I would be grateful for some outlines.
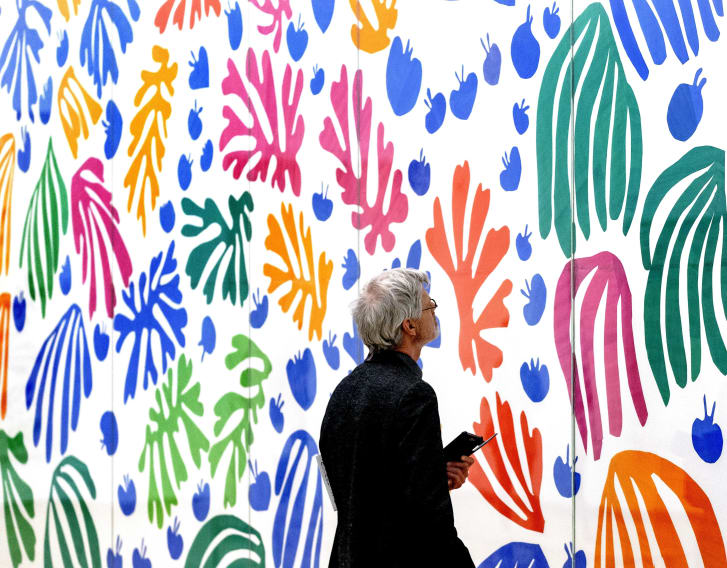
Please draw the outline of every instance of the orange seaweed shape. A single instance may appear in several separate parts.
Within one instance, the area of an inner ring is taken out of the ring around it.
[[[645,568],[653,568],[652,552],[647,535],[645,523],[635,489],[641,494],[651,526],[651,532],[659,549],[656,553],[662,559],[660,563],[669,567],[686,568],[693,559],[688,563],[677,529],[653,479],[655,475],[679,498],[691,526],[691,531],[685,527],[681,531],[688,536],[693,531],[705,568],[727,567],[727,555],[717,519],[709,498],[695,481],[687,473],[671,462],[653,453],[629,450],[618,453],[611,460],[600,506],[594,558],[594,568],[633,567],[637,565],[634,556],[635,551],[626,528],[625,516],[615,487],[618,481],[638,536],[638,545],[641,558],[639,564]],[[614,519],[622,557],[617,559],[614,543]],[[605,564],[602,564],[602,538],[605,521]]]
[[[508,402],[501,402],[500,395],[496,392],[496,404],[499,429],[499,436],[483,447],[482,452],[496,480],[519,510],[513,509],[499,498],[490,481],[477,459],[470,469],[469,480],[487,501],[501,514],[524,528],[542,533],[544,529],[544,518],[540,502],[540,492],[543,468],[542,453],[542,440],[540,432],[536,427],[530,435],[527,418],[523,410],[520,415],[521,435],[530,480],[526,480],[518,450],[512,412]],[[481,402],[480,423],[473,423],[473,429],[476,434],[486,439],[492,436],[496,431],[488,400],[483,397]],[[508,473],[500,447],[504,447],[506,457],[522,490],[518,493]],[[521,493],[526,495],[528,503],[524,503],[520,496]]]
[[[68,22],[71,16],[70,11],[70,7],[72,7],[74,16],[78,14],[78,8],[82,0],[72,0],[69,8],[69,0],[57,0],[58,9],[66,21]]]
[[[164,33],[169,22],[169,18],[175,3],[179,2],[172,16],[172,22],[177,25],[178,29],[182,30],[185,16],[187,0],[166,0],[159,8],[156,14],[154,22],[160,33]],[[189,25],[189,29],[193,29],[196,21],[202,19],[202,0],[191,0],[190,4]],[[205,16],[209,16],[210,10],[214,11],[215,15],[219,17],[221,10],[220,0],[204,0],[204,4]]]
[[[510,279],[504,279],[480,315],[474,320],[473,303],[478,292],[506,254],[509,247],[510,237],[509,228],[504,226],[497,230],[491,229],[486,233],[485,242],[473,272],[474,255],[482,238],[490,203],[490,189],[482,190],[482,184],[478,185],[474,198],[467,247],[467,256],[464,255],[463,244],[466,228],[465,224],[466,208],[470,186],[470,166],[466,160],[463,165],[455,168],[452,190],[452,230],[454,234],[455,258],[453,262],[450,245],[447,241],[440,199],[436,198],[434,204],[434,226],[426,231],[426,241],[431,254],[447,274],[455,290],[460,319],[459,354],[463,369],[468,369],[475,375],[476,369],[472,345],[474,341],[480,371],[487,382],[491,381],[493,369],[501,365],[503,358],[502,350],[481,337],[481,332],[487,329],[507,327],[509,323],[509,313],[503,302],[513,289]]]
[[[3,292],[0,296],[0,380],[2,383],[2,389],[0,395],[0,418],[4,419],[6,415],[7,405],[8,362],[9,354],[10,309],[11,303],[11,295]]]
[[[361,0],[349,0],[351,8],[357,19],[357,24],[352,25],[351,36],[354,44],[357,48],[369,53],[375,53],[386,48],[391,41],[387,34],[388,30],[393,29],[396,24],[397,18],[396,0],[370,0],[378,21],[378,28],[374,28],[363,9],[361,5]]]
[[[307,298],[310,295],[311,306],[308,335],[310,341],[315,331],[320,341],[322,334],[322,324],[327,310],[327,291],[333,269],[333,262],[326,259],[325,253],[319,254],[317,271],[318,281],[316,282],[314,267],[314,256],[310,228],[306,229],[304,224],[303,213],[299,214],[299,230],[296,227],[292,205],[287,206],[283,203],[281,207],[281,217],[297,263],[297,274],[279,222],[273,214],[268,214],[268,223],[269,233],[265,240],[265,247],[282,258],[288,270],[284,271],[272,264],[266,263],[263,268],[264,275],[270,278],[268,292],[272,293],[285,282],[291,282],[291,290],[280,298],[279,303],[284,313],[288,311],[297,296],[301,295],[293,315],[293,320],[298,323],[298,329],[302,329]],[[301,251],[298,232],[303,246]],[[309,281],[305,277],[306,272],[310,277]],[[303,263],[305,259],[305,271]],[[305,255],[303,259],[301,252]]]
[[[134,105],[139,107],[150,89],[152,94],[131,121],[130,130],[133,138],[128,150],[128,157],[135,156],[124,179],[124,186],[130,190],[126,209],[131,212],[133,202],[138,192],[138,200],[136,210],[136,217],[141,220],[143,234],[146,235],[146,195],[147,181],[150,188],[151,210],[155,210],[159,189],[158,173],[161,173],[163,159],[165,152],[164,140],[167,136],[166,124],[171,114],[172,107],[161,90],[165,85],[171,99],[174,94],[173,82],[177,75],[178,68],[177,63],[169,65],[169,50],[156,45],[152,49],[152,59],[160,65],[156,71],[142,70],[141,77],[143,82],[134,99]]]
[[[11,229],[11,211],[12,191],[14,175],[16,155],[15,141],[12,134],[6,134],[0,138],[0,273],[4,272],[8,275],[9,267],[10,251]]]
[[[103,111],[99,103],[86,91],[76,77],[73,67],[69,66],[61,82],[58,92],[57,104],[64,132],[74,158],[78,158],[78,140],[82,137],[88,139],[90,132],[89,119],[94,126],[99,120]]]

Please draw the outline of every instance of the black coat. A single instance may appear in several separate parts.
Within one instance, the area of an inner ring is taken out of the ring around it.
[[[338,522],[329,566],[333,568],[438,567],[446,568],[475,567],[468,551],[457,535],[448,488],[436,395],[431,386],[422,380],[422,372],[410,356],[394,351],[385,351],[376,354],[360,365],[336,387],[329,401],[321,428],[320,451],[331,485],[338,511]]]

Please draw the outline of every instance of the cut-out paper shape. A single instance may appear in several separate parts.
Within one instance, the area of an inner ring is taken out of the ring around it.
[[[132,568],[152,568],[152,564],[151,559],[147,557],[147,548],[145,544],[143,537],[139,548],[135,548],[132,555]]]
[[[9,274],[11,233],[12,203],[13,184],[16,158],[15,137],[10,133],[0,136],[0,274]]]
[[[529,300],[523,308],[523,315],[527,324],[532,326],[537,324],[542,317],[546,306],[547,293],[545,284],[541,275],[536,273],[530,281],[525,281],[526,290],[521,290],[521,294]]]
[[[234,51],[238,49],[242,40],[243,28],[243,24],[242,15],[239,2],[235,2],[234,8],[229,9],[224,12],[227,19],[228,34],[228,38],[231,49]]]
[[[312,0],[312,6],[315,19],[322,33],[326,33],[331,21],[335,4],[335,0]]]
[[[518,233],[516,240],[516,248],[518,256],[520,260],[524,261],[528,260],[531,256],[532,252],[532,246],[529,240],[532,235],[532,232],[528,232],[528,225],[526,225],[523,233]]]
[[[222,165],[225,170],[232,168],[232,176],[238,180],[253,157],[259,155],[258,162],[247,170],[248,181],[266,180],[270,167],[271,159],[275,158],[275,166],[270,182],[273,187],[278,187],[282,193],[286,187],[286,172],[294,195],[300,195],[301,185],[301,171],[296,156],[302,144],[305,127],[302,115],[298,115],[298,107],[303,87],[303,72],[299,69],[296,74],[294,87],[292,83],[293,72],[289,63],[285,68],[279,98],[276,92],[275,80],[270,55],[266,50],[261,58],[262,76],[258,68],[257,58],[252,47],[247,53],[244,82],[234,61],[228,60],[228,74],[222,82],[223,95],[232,95],[241,101],[246,110],[240,114],[229,105],[237,102],[231,98],[223,109],[223,116],[228,122],[220,136],[219,151],[228,150],[223,159]],[[266,118],[273,135],[272,140],[268,141],[259,115],[250,98],[249,86],[259,95]],[[283,110],[282,119],[284,130],[284,140],[279,139],[279,112],[278,97]],[[233,140],[235,144],[245,144],[245,149],[227,148]],[[242,116],[248,122],[248,113],[252,120],[252,127],[245,126]],[[250,136],[256,141],[253,149],[249,147]]]
[[[692,84],[681,83],[674,92],[668,106],[666,119],[670,133],[676,140],[687,141],[694,133],[701,120],[703,112],[703,105],[702,90],[707,80],[703,77],[700,82],[699,77],[703,68],[699,68],[696,73]]]
[[[524,362],[520,369],[520,377],[523,388],[529,398],[534,402],[541,402],[548,393],[550,384],[548,367],[545,364],[541,365],[539,359],[535,362],[531,357],[530,364]]]
[[[21,290],[13,299],[13,319],[17,331],[20,332],[24,329],[26,319],[27,307],[27,302],[24,296],[24,292]]]
[[[229,555],[233,555],[237,558],[244,558],[246,565],[250,568],[263,568],[265,564],[266,553],[264,547],[265,541],[259,532],[235,515],[219,515],[209,519],[202,527],[194,539],[189,549],[186,560],[185,568],[190,568],[203,565],[205,559],[222,559]],[[226,536],[220,539],[221,534]]]
[[[284,426],[284,416],[282,412],[282,408],[285,402],[281,400],[282,393],[280,393],[276,399],[270,399],[269,408],[269,414],[271,422],[276,432],[281,433]]]
[[[358,365],[364,361],[364,346],[359,334],[358,329],[354,321],[352,320],[353,333],[349,334],[348,332],[344,333],[343,342],[344,349],[349,355],[355,364]]]
[[[322,345],[324,356],[328,364],[332,369],[337,370],[340,364],[340,355],[339,350],[335,343],[337,336],[332,334],[329,330],[329,336],[327,340],[324,339]]]
[[[264,471],[261,474],[258,469],[256,459],[254,467],[248,458],[248,465],[251,471],[253,478],[253,483],[250,484],[248,493],[249,497],[249,502],[252,509],[256,511],[264,511],[268,509],[271,495],[271,485],[268,473]]]
[[[61,14],[68,23],[71,15],[78,15],[78,8],[82,0],[56,0],[58,8]],[[70,13],[72,8],[73,14]]]
[[[272,18],[269,24],[262,24],[258,25],[258,32],[262,35],[267,35],[274,34],[273,43],[273,49],[276,54],[279,50],[282,36],[282,31],[285,19],[289,20],[292,16],[292,11],[290,5],[290,0],[278,0],[274,2],[273,0],[249,0],[253,5],[264,14]],[[269,19],[264,16],[263,21]]]
[[[410,162],[408,170],[408,179],[411,187],[415,194],[421,196],[426,194],[430,187],[431,171],[430,165],[427,161],[421,149],[419,160],[415,159]]]
[[[325,73],[323,68],[319,68],[317,64],[313,69],[313,76],[309,83],[311,92],[314,96],[315,95],[319,94],[323,88],[325,81]]]
[[[469,480],[486,500],[502,515],[524,528],[543,533],[545,522],[540,503],[540,494],[543,466],[541,433],[536,427],[530,432],[527,418],[524,411],[520,413],[520,441],[517,440],[513,415],[508,402],[501,402],[500,394],[496,393],[497,428],[495,427],[493,415],[486,397],[482,398],[480,412],[480,423],[473,423],[474,433],[487,439],[496,432],[500,434],[496,439],[485,445],[481,451],[485,458],[494,477],[490,478],[477,459],[470,469]],[[494,481],[510,498],[513,508],[502,500],[493,486]],[[511,478],[504,461],[505,456],[515,477]],[[524,451],[524,456],[520,456],[520,446]],[[525,496],[527,503],[523,501],[521,495]],[[519,486],[519,490],[514,487],[516,482]]]
[[[321,221],[326,221],[331,215],[333,207],[333,201],[328,198],[328,186],[326,186],[325,193],[324,195],[323,183],[321,183],[321,189],[320,193],[315,193],[312,198],[312,205],[314,213],[317,219]]]
[[[177,170],[177,176],[179,185],[182,190],[187,190],[191,184],[192,176],[192,170],[193,160],[191,159],[191,155],[186,155],[182,154],[179,159]]]
[[[587,568],[587,559],[584,551],[582,550],[575,551],[574,547],[573,542],[569,542],[570,548],[564,543],[564,547],[567,557],[565,564],[564,562],[563,568]]]
[[[196,56],[193,50],[191,53],[192,60],[188,63],[192,70],[190,73],[188,81],[190,89],[195,90],[209,87],[209,63],[207,51],[205,47],[201,46]]]
[[[59,44],[56,49],[56,61],[58,66],[62,68],[65,64],[67,60],[69,47],[69,41],[68,37],[67,30],[64,29],[62,33],[58,31]]]
[[[159,33],[164,33],[171,18],[172,22],[181,31],[183,27],[187,10],[187,2],[189,1],[189,30],[193,29],[197,20],[201,20],[203,16],[203,3],[204,5],[204,16],[209,17],[212,10],[215,16],[220,16],[221,10],[220,0],[169,0],[165,0],[157,11],[154,21],[154,25],[159,29]]]
[[[205,520],[209,512],[210,506],[210,485],[203,480],[202,480],[197,484],[197,489],[192,498],[192,507],[193,513],[196,519],[201,522]]]
[[[123,556],[121,551],[123,542],[119,535],[117,535],[116,541],[114,549],[110,548],[107,549],[107,557],[106,555],[107,568],[123,568]]]
[[[352,11],[358,22],[351,27],[351,37],[356,48],[369,53],[375,53],[386,48],[391,43],[387,33],[395,27],[398,14],[395,1],[379,0],[348,0]],[[368,18],[366,10],[361,6],[362,1],[370,5],[376,17],[376,23],[378,27],[374,27],[374,23]]]
[[[579,457],[575,456],[572,462],[569,459],[570,445],[567,445],[566,455],[564,460],[559,454],[554,463],[553,472],[554,483],[559,494],[565,498],[569,499],[578,493],[581,482],[581,474],[574,470]]]
[[[212,354],[215,348],[216,340],[216,330],[213,321],[209,316],[205,316],[202,323],[201,336],[199,344],[203,349],[201,360],[202,362],[206,353]]]
[[[539,223],[541,238],[546,239],[554,225],[560,246],[565,256],[571,258],[575,254],[577,231],[572,230],[575,220],[586,240],[591,234],[591,207],[595,208],[599,225],[605,232],[608,220],[614,221],[623,216],[623,235],[628,233],[635,215],[641,179],[643,149],[639,108],[622,66],[607,14],[600,3],[592,3],[578,16],[569,30],[564,33],[544,71],[538,101],[536,124]],[[575,196],[575,202],[571,204],[571,190]]]
[[[149,489],[147,507],[149,521],[154,523],[155,518],[158,529],[163,526],[164,516],[171,516],[171,507],[178,504],[177,494],[182,482],[188,479],[186,460],[182,457],[181,448],[188,448],[188,453],[198,470],[201,466],[202,454],[209,450],[209,441],[199,427],[197,420],[204,415],[203,405],[200,401],[200,383],[191,384],[192,372],[192,362],[182,354],[177,363],[176,382],[173,370],[169,369],[165,383],[158,388],[155,396],[156,408],[151,407],[148,414],[150,421],[147,425],[145,433],[145,441],[138,465],[139,472],[149,471]],[[181,438],[186,438],[183,445],[177,441]]]
[[[63,295],[67,295],[70,291],[72,283],[72,279],[69,256],[67,255],[64,263],[59,274],[59,283],[61,291]]]
[[[310,228],[305,227],[303,213],[300,212],[297,227],[292,205],[281,205],[281,219],[287,238],[283,234],[281,223],[272,213],[268,215],[267,221],[269,233],[265,240],[266,249],[274,253],[284,262],[285,270],[267,262],[263,265],[263,274],[270,279],[267,293],[272,293],[284,284],[290,283],[290,290],[279,298],[278,303],[284,312],[288,312],[297,298],[297,305],[292,315],[293,321],[298,324],[298,330],[303,328],[307,300],[310,296],[310,307],[308,327],[308,339],[312,340],[314,333],[320,341],[322,333],[322,324],[326,314],[328,289],[333,269],[333,262],[328,260],[324,251],[319,255],[316,269]],[[288,248],[287,242],[291,243],[292,249]],[[306,266],[306,272],[303,271],[303,262]]]
[[[341,266],[344,269],[344,273],[342,277],[342,285],[345,290],[349,290],[358,280],[360,276],[360,264],[355,252],[353,249],[348,249],[347,253]]]
[[[691,150],[661,173],[647,193],[641,221],[641,261],[649,272],[644,299],[644,333],[647,353],[652,372],[665,405],[670,401],[670,375],[680,388],[686,387],[688,378],[695,382],[701,372],[704,337],[712,360],[721,375],[727,375],[727,348],[723,331],[724,307],[727,303],[723,276],[720,303],[718,290],[713,289],[714,272],[725,275],[727,263],[723,245],[717,246],[720,238],[724,241],[724,218],[727,213],[724,170],[725,164],[725,150],[703,145]],[[654,221],[657,217],[658,237],[652,246]],[[682,317],[688,320],[688,330],[684,334]],[[673,191],[679,195],[675,200]]]
[[[322,148],[335,156],[343,166],[336,169],[336,180],[343,190],[342,199],[344,204],[355,206],[351,216],[353,227],[360,230],[371,227],[364,237],[364,245],[368,254],[374,254],[379,236],[383,248],[387,253],[393,249],[396,239],[390,228],[391,224],[404,222],[408,214],[408,198],[401,191],[403,176],[401,170],[396,169],[390,178],[394,159],[394,145],[390,142],[384,143],[384,123],[379,121],[376,139],[377,168],[373,167],[369,152],[372,120],[372,103],[370,97],[363,97],[363,77],[360,68],[355,74],[350,96],[355,127],[351,133],[348,102],[349,98],[348,78],[346,67],[342,65],[340,80],[332,83],[330,99],[342,135],[339,139],[331,117],[326,117],[319,139]],[[369,204],[373,193],[368,186],[368,178],[370,169],[378,180],[373,205]],[[355,161],[355,146],[359,147],[360,166]],[[384,211],[385,201],[388,202],[388,210]],[[385,195],[391,181],[389,195]]]
[[[135,484],[129,475],[123,475],[123,485],[118,485],[117,493],[118,503],[123,515],[128,516],[133,515],[136,505],[136,501],[137,497]]]
[[[486,54],[485,60],[483,63],[483,75],[485,82],[493,86],[498,84],[501,68],[502,56],[498,45],[494,43],[490,44],[489,32],[487,35],[486,33],[487,45],[486,47],[484,41],[481,37],[481,44]]]
[[[69,66],[60,84],[57,95],[57,100],[59,114],[65,135],[74,158],[78,157],[78,146],[80,138],[88,139],[91,126],[97,124],[103,112],[101,105],[88,93],[76,77],[73,66]]]
[[[599,509],[594,558],[594,568],[616,566],[653,565],[653,558],[658,558],[667,566],[688,566],[683,543],[688,543],[690,554],[695,555],[690,543],[696,542],[703,566],[727,566],[727,556],[718,520],[709,498],[695,480],[675,464],[653,453],[638,451],[624,451],[615,455],[610,463]],[[691,526],[676,524],[672,512],[681,520],[685,516]],[[627,523],[634,528],[639,540],[632,541],[633,532],[627,530]],[[682,507],[677,511],[673,510],[674,496]],[[601,561],[605,552],[605,563]],[[688,561],[696,560],[692,555]]]
[[[263,295],[261,301],[259,289],[257,289],[256,293],[253,293],[253,301],[255,305],[254,309],[250,311],[250,323],[252,328],[257,329],[261,328],[264,324],[268,315],[269,304],[267,295]]]
[[[156,71],[145,70],[141,72],[142,85],[137,92],[134,99],[134,107],[140,107],[130,124],[132,139],[128,149],[128,156],[133,158],[124,180],[124,185],[129,191],[127,209],[130,213],[136,200],[136,218],[141,221],[143,234],[146,236],[147,189],[152,212],[156,207],[156,201],[159,195],[159,181],[158,177],[161,173],[167,135],[167,121],[171,115],[172,107],[170,102],[174,94],[173,83],[178,71],[177,63],[169,64],[169,51],[157,45],[152,48],[152,60],[160,65]]]
[[[317,385],[317,376],[315,362],[312,352],[310,348],[306,348],[301,356],[300,352],[287,362],[286,368],[286,372],[289,385],[294,398],[303,410],[308,410],[313,403],[316,395]]]
[[[477,93],[477,77],[475,73],[471,71],[465,78],[464,67],[463,65],[460,77],[455,70],[455,76],[458,82],[458,87],[450,92],[449,104],[452,114],[457,118],[461,120],[467,120],[471,114]]]
[[[723,434],[720,426],[714,422],[714,417],[716,406],[716,399],[713,404],[710,416],[707,411],[706,394],[703,399],[704,405],[704,419],[696,418],[692,425],[692,443],[696,452],[702,460],[708,463],[715,463],[721,455],[723,447]]]
[[[197,101],[195,100],[194,108],[189,110],[187,125],[189,134],[192,140],[197,140],[201,134],[203,126],[202,121],[200,117],[202,111],[204,107],[197,107]]]
[[[422,65],[419,59],[412,56],[413,52],[408,40],[405,48],[401,39],[398,35],[392,43],[387,61],[386,76],[386,84],[387,96],[395,115],[400,116],[405,115],[414,108],[420,92],[422,80]]]
[[[101,431],[102,437],[101,442],[102,448],[106,450],[107,455],[111,456],[115,454],[118,447],[119,437],[119,429],[116,417],[113,411],[106,411],[101,417],[99,426]]]
[[[618,359],[623,356],[630,394],[637,417],[642,426],[646,423],[648,412],[644,398],[636,353],[632,321],[632,298],[625,270],[620,260],[610,252],[602,252],[591,257],[575,259],[574,265],[566,264],[558,280],[554,295],[554,336],[556,348],[584,448],[588,451],[588,435],[590,431],[594,461],[600,458],[603,436],[599,394],[605,390],[610,435],[620,437],[622,429],[621,378]],[[573,350],[570,336],[572,311],[579,315],[579,338],[581,371],[578,366],[578,358]],[[597,313],[605,301],[605,313],[603,331],[596,334],[595,325]],[[603,337],[603,361],[596,362],[594,356],[594,342]],[[595,269],[583,296],[577,295],[581,285]],[[600,385],[596,380],[597,364],[606,381]],[[588,425],[586,421],[583,388],[588,406]],[[575,393],[571,392],[571,382],[575,387]],[[576,300],[571,300],[571,294],[575,295]]]
[[[160,208],[160,223],[162,230],[166,233],[171,233],[175,225],[176,215],[174,207],[171,201],[169,201]]]
[[[525,21],[517,29],[512,37],[511,46],[511,56],[514,68],[519,76],[524,79],[532,77],[535,73],[538,66],[540,55],[540,46],[532,31],[533,18],[530,12],[530,5],[528,5]]]
[[[507,226],[483,232],[490,205],[490,189],[482,190],[482,183],[476,187],[469,227],[465,224],[466,206],[471,189],[469,164],[466,160],[463,165],[455,168],[452,186],[452,229],[455,241],[450,244],[447,238],[441,204],[439,197],[434,200],[434,226],[426,231],[426,240],[430,253],[447,274],[455,289],[460,324],[459,341],[459,356],[463,368],[476,373],[475,352],[479,369],[486,382],[491,381],[493,369],[501,365],[503,358],[502,350],[483,338],[481,333],[487,329],[507,327],[509,323],[509,312],[503,302],[512,290],[512,281],[504,278],[481,313],[476,316],[473,312],[474,298],[505,256],[510,245],[510,232]],[[475,260],[475,253],[484,237],[484,243],[479,258]],[[467,252],[465,257],[464,248],[464,239],[467,238]]]
[[[52,77],[49,77],[44,85],[39,101],[39,114],[42,124],[47,124],[49,121],[51,116],[53,96],[53,88]]]
[[[500,184],[503,190],[508,191],[514,191],[518,189],[522,171],[522,166],[520,154],[518,148],[516,146],[512,147],[509,157],[506,151],[502,159],[502,163],[505,169],[500,173]]]
[[[117,106],[113,100],[109,100],[106,107],[106,120],[101,122],[106,132],[106,140],[104,146],[104,154],[109,161],[115,156],[118,149],[123,131],[123,118]]]
[[[429,110],[426,115],[425,120],[425,129],[431,134],[435,133],[442,126],[446,113],[447,104],[443,93],[437,93],[433,98],[429,87],[427,90],[427,98],[423,101]]]
[[[107,356],[110,343],[110,338],[106,330],[106,325],[105,324],[96,324],[93,337],[94,349],[96,356],[99,361],[104,361]]]
[[[211,166],[214,154],[214,150],[213,146],[212,141],[208,139],[204,145],[202,154],[200,158],[200,167],[203,172],[207,172]]]
[[[554,0],[552,7],[545,7],[543,14],[543,28],[549,38],[554,39],[559,33],[561,25],[561,20],[559,14],[559,8]]]
[[[517,102],[513,105],[513,120],[516,131],[522,135],[527,131],[529,124],[529,118],[526,111],[531,107],[525,105],[525,99],[522,99],[522,101],[519,105]]]
[[[19,149],[17,153],[17,160],[18,168],[23,172],[27,172],[30,166],[32,151],[31,139],[30,134],[27,129],[27,127],[22,127],[21,132],[22,148]]]
[[[511,542],[499,548],[484,560],[477,568],[549,568],[549,565],[540,545],[534,543],[516,542]]]
[[[168,526],[166,535],[167,537],[167,546],[170,556],[173,560],[177,560],[181,555],[183,551],[184,545],[183,537],[179,532],[181,524],[176,516],[175,518],[173,526]]]
[[[25,480],[17,469],[17,465],[25,465],[28,461],[28,453],[24,443],[23,433],[19,432],[13,437],[9,436],[4,430],[0,430],[0,475],[3,481],[2,486],[2,500],[4,504],[4,522],[6,542],[13,568],[17,568],[23,561],[24,555],[30,563],[35,560],[36,538],[32,524],[35,513],[35,502],[32,488]]]
[[[304,24],[301,20],[301,16],[299,15],[297,28],[291,20],[289,23],[286,32],[286,37],[288,49],[291,57],[294,61],[299,61],[302,57],[308,44],[308,33],[304,28]]]
[[[8,375],[9,353],[10,321],[10,313],[11,295],[7,292],[0,294],[0,382],[2,386],[0,393],[0,418],[5,419],[7,408],[7,399],[9,373]]]

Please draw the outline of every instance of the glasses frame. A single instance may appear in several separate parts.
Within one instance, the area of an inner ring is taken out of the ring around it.
[[[433,304],[432,306],[424,308],[422,308],[422,312],[425,311],[429,310],[433,310],[437,308],[438,306],[437,301],[432,298],[430,298],[430,300]]]

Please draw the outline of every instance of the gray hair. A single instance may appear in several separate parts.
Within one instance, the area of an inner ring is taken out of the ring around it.
[[[362,289],[359,296],[352,304],[352,315],[362,341],[372,353],[398,346],[402,339],[401,325],[406,318],[418,319],[422,316],[421,293],[423,286],[429,284],[429,277],[425,272],[406,268],[399,268],[385,271],[370,280]]]

